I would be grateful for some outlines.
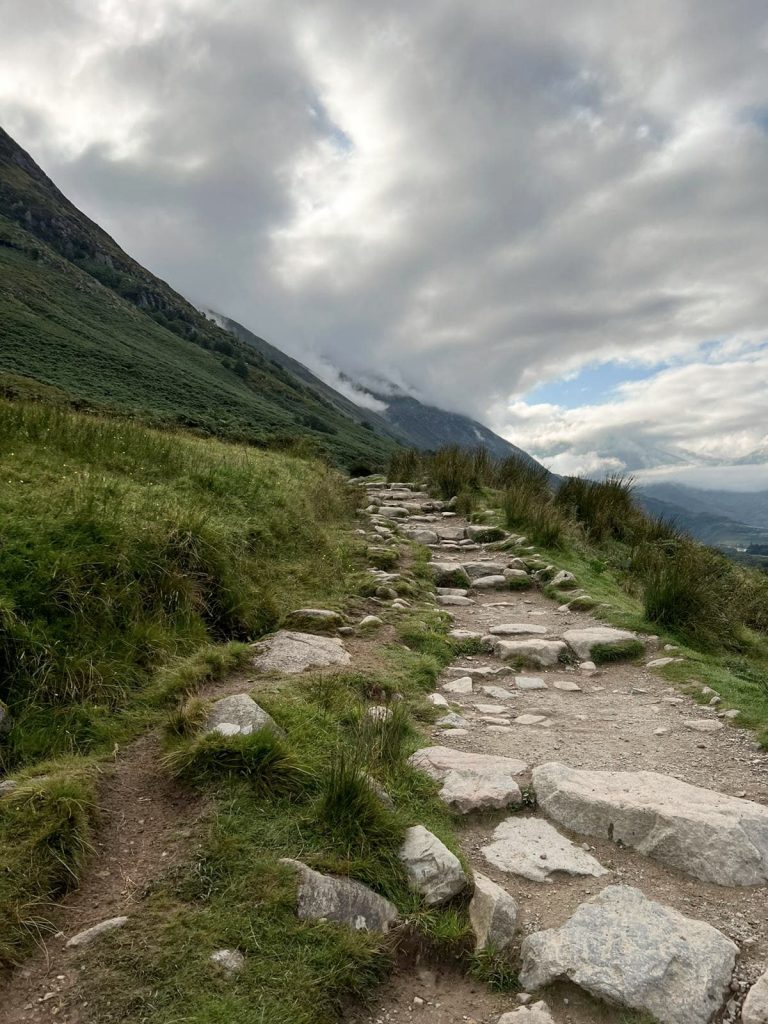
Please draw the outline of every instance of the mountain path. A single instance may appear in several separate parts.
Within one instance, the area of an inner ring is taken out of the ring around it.
[[[688,719],[717,719],[717,708],[701,704],[674,688],[651,669],[629,662],[608,663],[590,677],[564,667],[527,669],[516,674],[541,677],[548,689],[525,691],[515,690],[515,673],[493,654],[457,658],[442,677],[438,689],[459,676],[458,668],[493,667],[503,673],[483,681],[475,680],[472,694],[445,693],[452,709],[468,721],[467,736],[433,727],[430,742],[463,751],[511,757],[527,762],[530,770],[517,778],[524,793],[533,767],[546,762],[560,762],[575,768],[620,771],[646,770],[670,775],[694,785],[768,805],[768,758],[748,731],[729,725],[713,733],[698,733],[682,724]],[[464,817],[458,826],[461,850],[474,871],[487,875],[514,897],[520,907],[515,951],[526,934],[562,925],[579,905],[607,886],[623,884],[638,888],[648,897],[717,928],[740,946],[734,981],[739,991],[728,1009],[735,1018],[745,991],[768,966],[768,892],[765,887],[728,887],[702,882],[612,842],[588,838],[588,850],[609,872],[600,878],[556,875],[548,882],[531,881],[496,869],[480,852],[507,813],[502,811]],[[495,1024],[500,1014],[520,1005],[512,994],[489,997],[486,988],[452,972],[404,965],[366,1008],[351,1010],[343,1018],[346,1024],[378,1024],[412,1020],[431,1024]],[[537,589],[521,591],[469,590],[473,605],[446,607],[456,628],[484,634],[501,623],[527,623],[548,629],[543,639],[558,639],[566,629],[605,626],[590,613],[564,611]],[[545,998],[557,1024],[621,1024],[627,1012],[607,1006],[568,982],[550,985],[535,998]],[[431,547],[434,562],[500,562],[509,556],[448,540]],[[457,515],[444,520],[438,513],[399,524],[445,532],[451,538],[469,523]],[[507,729],[484,719],[478,704],[504,706],[504,712],[489,717],[511,721]],[[512,717],[522,714],[544,715],[550,726],[511,724]],[[508,688],[514,695],[503,702],[481,692],[486,685]],[[580,691],[560,691],[551,686],[556,679],[578,683]],[[663,656],[651,639],[643,663]],[[585,839],[554,823],[559,831],[581,846]],[[518,812],[544,819],[540,810]]]

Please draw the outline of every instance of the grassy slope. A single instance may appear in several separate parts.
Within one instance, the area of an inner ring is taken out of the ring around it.
[[[0,370],[60,388],[62,396],[226,437],[264,443],[307,437],[339,463],[379,465],[395,444],[350,418],[303,383],[212,323],[169,287],[128,257],[108,235],[71,205],[27,155],[0,130]]]

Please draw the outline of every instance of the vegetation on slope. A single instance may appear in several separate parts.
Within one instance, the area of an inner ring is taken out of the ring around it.
[[[57,388],[60,398],[223,437],[260,444],[288,443],[300,437],[310,439],[317,449],[346,467],[380,465],[394,446],[392,439],[380,437],[363,422],[356,422],[314,390],[213,323],[167,285],[133,260],[103,231],[74,207],[14,141],[0,129],[0,320],[4,329],[0,352],[0,386],[13,389],[24,383],[3,377],[3,373]]]

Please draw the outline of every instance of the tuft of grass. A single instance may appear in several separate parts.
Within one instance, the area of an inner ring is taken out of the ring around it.
[[[373,788],[362,757],[352,755],[341,746],[320,781],[320,791],[315,808],[316,821],[333,833],[334,843],[347,858],[363,856],[372,848],[387,847],[391,849],[401,842],[404,834],[404,826],[395,813],[386,807]]]
[[[210,711],[210,702],[198,697],[189,697],[178,706],[169,716],[166,726],[166,734],[171,740],[191,737],[199,733]]]
[[[595,664],[602,664],[621,661],[631,660],[641,657],[645,651],[645,646],[641,640],[629,639],[609,644],[597,644],[592,647],[591,657]]]
[[[632,499],[632,480],[618,475],[610,475],[600,482],[576,477],[567,478],[559,487],[554,500],[555,505],[582,527],[590,540],[599,543],[612,539],[630,540],[643,517]]]
[[[473,954],[470,960],[469,973],[476,980],[487,985],[493,992],[517,992],[521,990],[518,975],[508,957],[489,946]]]
[[[249,735],[223,736],[217,733],[205,734],[172,747],[163,757],[163,765],[173,777],[192,783],[199,784],[220,778],[244,778],[255,792],[263,796],[282,796],[299,792],[307,784],[308,772],[300,764],[284,739],[268,727]]]
[[[59,764],[50,774],[22,780],[17,790],[0,801],[0,966],[7,967],[18,964],[39,939],[40,935],[51,930],[49,915],[52,903],[76,885],[86,863],[96,819],[96,795],[95,774],[92,767],[81,763]]]

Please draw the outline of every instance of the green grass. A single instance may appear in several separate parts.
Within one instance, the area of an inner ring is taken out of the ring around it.
[[[0,654],[0,697],[8,703],[16,723],[1,755],[9,768],[45,754],[87,752],[109,742],[109,718],[128,704],[168,659],[191,654],[210,642],[251,639],[276,626],[291,608],[341,598],[358,556],[340,540],[340,530],[351,520],[351,501],[335,472],[320,463],[182,435],[167,435],[132,424],[99,419],[47,406],[0,402],[0,527],[4,548],[0,571],[0,617],[5,638]]]
[[[129,257],[110,237],[78,211],[20,152],[11,139],[0,128],[0,320],[4,326],[0,356],[0,386],[12,394],[38,392],[48,400],[85,405],[216,436],[258,444],[291,444],[300,438],[337,463],[360,469],[379,469],[397,446],[390,438],[377,435],[364,415],[347,416],[331,399],[204,316],[184,298]]]

